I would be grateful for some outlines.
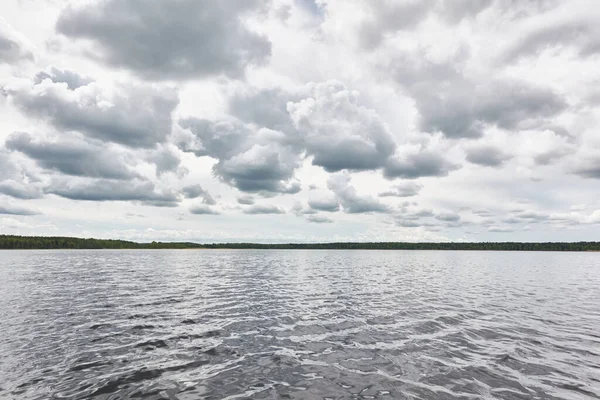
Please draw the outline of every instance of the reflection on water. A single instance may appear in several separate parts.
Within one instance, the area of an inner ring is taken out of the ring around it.
[[[190,250],[142,251],[104,251],[0,251],[0,398],[31,399],[191,399],[252,398],[343,399],[348,398],[567,399],[600,398],[600,253],[527,253],[473,252]]]

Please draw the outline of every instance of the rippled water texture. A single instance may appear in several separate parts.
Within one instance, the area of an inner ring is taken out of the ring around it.
[[[406,398],[479,399],[579,399],[600,397],[600,253],[571,253],[343,251],[180,250],[152,251],[28,251],[0,252],[0,399],[111,399],[134,398],[161,399],[241,398],[286,399]]]

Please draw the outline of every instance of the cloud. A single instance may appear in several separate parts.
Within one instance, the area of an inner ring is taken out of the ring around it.
[[[393,186],[391,190],[379,193],[379,197],[409,197],[418,195],[418,194],[423,187],[424,186],[415,182],[403,182],[394,186]]]
[[[171,114],[179,102],[177,92],[171,89],[142,85],[118,85],[114,91],[103,90],[97,83],[93,82],[73,90],[69,89],[67,84],[46,79],[37,84],[17,83],[5,86],[4,90],[20,110],[29,117],[43,120],[49,122],[58,130],[77,131],[91,138],[107,142],[113,142],[136,148],[149,148],[164,141],[171,132]]]
[[[181,127],[188,130],[191,134],[186,141],[181,141],[177,144],[183,151],[192,152],[198,156],[209,156],[218,160],[213,169],[214,173],[223,181],[245,192],[297,193],[301,189],[299,183],[293,180],[295,170],[300,166],[300,155],[292,148],[283,143],[277,133],[269,130],[255,130],[238,121],[213,121],[194,119],[180,120]]]
[[[52,185],[46,189],[47,193],[56,195],[73,200],[92,201],[130,201],[137,202],[147,205],[161,207],[176,207],[180,199],[170,191],[160,192],[156,191],[154,183],[148,182],[131,182],[125,186],[119,181],[99,180],[88,182],[59,182]]]
[[[16,198],[24,200],[43,198],[43,192],[41,188],[35,184],[30,182],[21,182],[14,180],[7,180],[0,182],[0,193]]]
[[[0,204],[0,214],[9,215],[17,215],[26,216],[37,215],[40,213],[39,212],[29,209],[17,206],[9,205],[4,205]]]
[[[503,152],[502,150],[492,145],[484,144],[478,144],[467,147],[466,152],[466,159],[471,163],[483,166],[496,167],[500,166],[508,160],[512,158],[512,156]]]
[[[270,58],[271,46],[267,39],[249,28],[243,17],[258,11],[264,2],[257,0],[229,0],[211,1],[179,0],[175,2],[156,2],[150,5],[145,0],[106,0],[77,7],[68,7],[60,14],[56,26],[58,32],[70,38],[90,40],[94,46],[88,53],[93,58],[101,60],[110,66],[129,69],[148,79],[158,80],[175,79],[192,79],[218,75],[225,75],[236,78],[242,76],[247,65],[262,65]]]
[[[409,153],[402,156],[397,156],[388,160],[384,170],[384,176],[389,179],[399,178],[410,179],[416,179],[422,177],[438,177],[447,176],[453,170],[460,167],[448,161],[441,155],[429,150],[421,150],[415,153]]]
[[[253,205],[255,202],[254,198],[252,196],[244,195],[246,196],[241,196],[237,198],[237,202],[240,204],[247,205]]]
[[[589,158],[591,157],[586,157],[579,161],[577,166],[573,170],[572,172],[577,175],[584,178],[600,179],[600,159],[597,157]]]
[[[378,212],[388,212],[388,207],[370,196],[360,196],[356,193],[356,189],[350,185],[351,177],[347,174],[340,174],[330,176],[327,182],[328,187],[336,196],[339,202],[342,206],[345,212],[351,214]]]
[[[340,205],[337,198],[312,198],[314,199],[309,199],[308,204],[311,209],[320,211],[331,212],[336,212],[340,209]]]
[[[424,54],[418,52],[389,58],[388,65],[382,65],[383,73],[393,75],[396,81],[414,100],[420,115],[420,130],[430,133],[440,132],[449,138],[480,138],[487,127],[496,127],[511,131],[547,125],[547,121],[567,110],[569,106],[564,97],[551,88],[517,79],[505,77],[490,78],[486,76],[480,77],[475,74],[466,75],[459,68],[464,54],[458,53],[453,60],[446,62],[435,62],[428,60]]]
[[[14,64],[20,61],[34,61],[34,55],[31,49],[31,46],[26,38],[9,25],[4,18],[0,17],[0,63]]]
[[[199,184],[187,186],[182,189],[182,194],[183,192],[185,198],[192,199],[199,198],[197,197],[202,197],[202,203],[206,205],[216,205],[216,201],[210,193],[203,189]]]
[[[285,214],[285,210],[279,206],[273,205],[265,205],[257,204],[251,206],[247,208],[242,211],[246,214],[254,215],[261,214]]]
[[[311,96],[296,102],[287,103],[287,109],[294,126],[303,138],[305,147],[309,155],[313,156],[313,165],[321,166],[328,172],[337,172],[344,169],[357,171],[372,170],[382,167],[389,156],[394,153],[396,144],[392,135],[387,129],[375,111],[366,107],[360,103],[358,92],[350,90],[340,82],[334,81],[329,81],[314,85]]]
[[[575,48],[580,56],[588,56],[600,53],[600,32],[597,27],[597,21],[592,17],[587,17],[582,19],[546,22],[532,27],[521,33],[518,39],[505,50],[502,55],[503,62],[513,62],[522,58],[533,57],[537,57],[541,52],[552,49]]]
[[[146,158],[146,160],[154,164],[156,168],[156,175],[160,176],[165,173],[172,172],[179,173],[184,176],[188,171],[184,168],[181,167],[181,159],[177,148],[171,145],[158,145],[157,148],[151,151]]]
[[[313,215],[309,215],[307,218],[308,221],[314,223],[333,223],[333,220],[329,218],[323,216]]]
[[[208,205],[204,204],[199,204],[201,205],[197,205],[190,208],[190,212],[193,214],[200,215],[219,215],[220,213]]]
[[[449,222],[456,222],[460,220],[460,215],[452,213],[441,213],[437,215],[436,214],[435,218],[440,221]]]
[[[95,81],[91,77],[83,76],[74,71],[66,69],[61,69],[54,66],[49,66],[49,67],[35,75],[34,80],[34,84],[40,84],[45,78],[55,83],[66,83],[69,90],[74,90],[80,87],[87,85]]]
[[[9,136],[6,142],[6,149],[20,152],[35,160],[41,168],[60,172],[67,175],[101,178],[127,180],[140,176],[133,172],[125,162],[122,154],[104,147],[78,140],[66,141],[53,141],[40,139],[34,140],[33,136],[27,133],[18,132]]]

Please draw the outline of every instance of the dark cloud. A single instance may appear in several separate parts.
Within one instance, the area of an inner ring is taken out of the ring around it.
[[[247,196],[241,196],[237,198],[237,202],[240,204],[247,205],[253,205],[255,202],[254,198],[251,196],[245,195]]]
[[[105,180],[96,180],[89,182],[59,182],[52,185],[46,189],[47,193],[56,195],[73,200],[92,201],[128,201],[139,202],[145,205],[161,207],[176,207],[180,199],[173,193],[168,191],[162,192],[156,191],[154,184],[150,182],[131,182],[124,186],[122,182]]]
[[[469,146],[466,150],[466,159],[471,163],[481,165],[483,166],[496,167],[500,166],[510,159],[512,158],[512,156],[503,152],[502,150],[492,145],[481,144]]]
[[[240,77],[248,65],[262,64],[268,60],[271,50],[270,42],[264,37],[249,29],[242,19],[243,15],[257,11],[264,3],[258,0],[226,0],[212,1],[180,0],[173,2],[158,1],[151,4],[144,0],[104,0],[76,8],[68,7],[60,15],[56,25],[57,32],[70,37],[91,40],[95,47],[87,53],[111,66],[127,68],[147,78],[159,80],[172,79],[191,79],[223,74],[232,77]]]
[[[350,185],[350,176],[346,174],[341,175],[333,175],[328,179],[327,186],[336,196],[340,204],[342,205],[345,212],[350,214],[378,212],[388,212],[389,210],[387,206],[370,196],[360,196],[356,193],[356,189]]]
[[[313,215],[309,215],[307,218],[308,221],[314,223],[333,223],[333,220],[329,218],[323,216]]]
[[[339,210],[340,204],[336,198],[327,199],[319,198],[317,199],[313,199],[308,201],[308,205],[315,210],[329,212],[335,212]]]
[[[201,205],[197,205],[190,208],[190,212],[193,214],[200,215],[219,215],[220,213],[208,205],[204,204],[199,204]]]
[[[389,179],[399,178],[410,179],[414,179],[422,177],[440,176],[447,176],[453,170],[457,169],[458,166],[447,161],[443,156],[427,150],[422,151],[405,155],[401,157],[396,157],[389,159],[384,170],[384,176]]]
[[[6,141],[6,149],[22,152],[36,161],[39,166],[43,168],[60,172],[67,175],[126,180],[139,176],[123,162],[123,156],[106,148],[81,141],[73,141],[65,142],[41,140],[35,140],[29,133],[13,133]]]
[[[39,212],[29,209],[17,206],[9,205],[4,205],[0,204],[0,214],[13,215],[29,216],[33,215],[37,215],[40,213]]]
[[[263,214],[285,214],[285,210],[278,206],[274,205],[265,205],[257,204],[244,209],[243,213],[252,215]]]
[[[391,190],[379,193],[379,197],[409,197],[418,195],[418,194],[423,187],[423,185],[413,182],[404,182],[394,186]]]
[[[78,131],[87,136],[101,141],[118,143],[137,148],[148,148],[165,141],[171,130],[171,114],[179,102],[177,91],[148,86],[119,86],[111,96],[94,83],[72,90],[59,83],[45,80],[29,87],[19,86],[8,86],[3,88],[15,105],[29,117],[41,119],[49,122],[58,130]]]
[[[34,79],[34,83],[37,84],[41,83],[45,79],[49,79],[53,82],[58,83],[66,83],[69,90],[74,90],[80,87],[85,86],[95,81],[92,78],[80,75],[74,71],[66,69],[60,69],[54,66],[51,66],[35,75]]]
[[[17,32],[0,16],[0,64],[4,63],[11,64],[24,60],[34,61],[34,54],[28,48],[22,36]]]
[[[202,197],[202,203],[206,205],[216,205],[216,201],[210,193],[205,190],[199,185],[194,185],[187,186],[182,189],[182,194],[183,192],[185,198],[192,199]]]

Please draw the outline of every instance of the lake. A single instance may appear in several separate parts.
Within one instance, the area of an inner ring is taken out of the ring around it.
[[[281,250],[53,250],[45,251],[0,251],[0,399],[226,399],[241,398],[274,399],[394,399],[577,399],[600,398],[600,253]]]

